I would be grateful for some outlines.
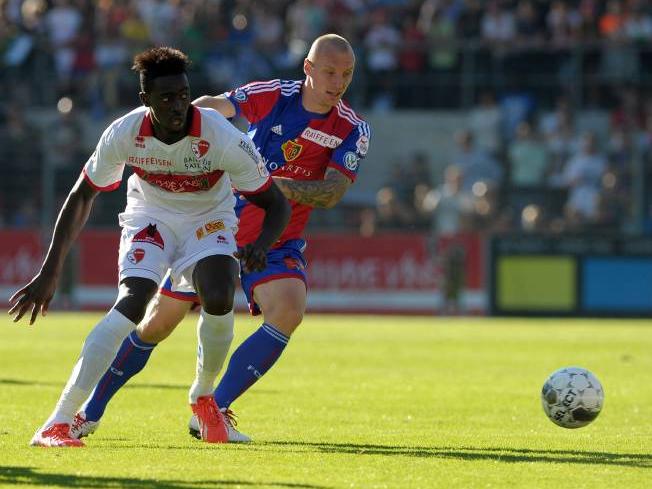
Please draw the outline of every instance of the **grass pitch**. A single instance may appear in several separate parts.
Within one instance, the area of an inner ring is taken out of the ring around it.
[[[256,440],[252,445],[208,445],[187,436],[187,388],[194,375],[195,316],[190,317],[154,353],[149,365],[112,402],[97,433],[87,439],[86,449],[47,449],[27,447],[33,432],[51,412],[81,348],[81,341],[100,315],[52,313],[32,327],[12,324],[7,315],[0,323],[0,486],[30,487],[223,488],[281,488],[314,489],[339,488],[602,488],[652,488],[652,321],[482,319],[326,316],[308,315],[278,365],[233,407],[240,416],[240,428]],[[544,415],[538,398],[543,381],[553,370],[566,365],[579,365],[594,371],[607,392],[603,412],[591,426],[567,431],[552,424]],[[252,318],[240,315],[236,321],[238,343],[258,326]]]

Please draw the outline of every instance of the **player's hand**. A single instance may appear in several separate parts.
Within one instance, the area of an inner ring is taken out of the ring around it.
[[[13,294],[9,300],[10,308],[7,314],[14,315],[13,321],[17,322],[31,309],[30,326],[34,323],[40,310],[43,317],[46,315],[55,291],[57,282],[57,277],[45,274],[41,272],[33,278],[31,282]]]
[[[265,269],[267,265],[267,250],[263,248],[256,246],[253,244],[248,244],[236,252],[234,256],[240,260],[243,270],[248,273],[255,272],[259,272]]]

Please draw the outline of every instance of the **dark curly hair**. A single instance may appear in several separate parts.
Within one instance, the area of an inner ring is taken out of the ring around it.
[[[158,47],[149,49],[138,54],[134,58],[132,69],[140,75],[140,84],[142,92],[147,92],[151,81],[155,78],[163,76],[183,74],[187,72],[190,61],[186,54],[179,50],[169,47]]]

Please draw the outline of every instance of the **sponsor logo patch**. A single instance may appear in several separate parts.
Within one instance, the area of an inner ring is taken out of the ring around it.
[[[347,152],[344,156],[343,160],[346,168],[351,171],[355,171],[358,167],[359,158],[357,154],[353,152]]]
[[[141,248],[137,248],[127,253],[127,258],[130,263],[135,264],[139,263],[144,258],[146,253],[144,252],[146,251]]]
[[[218,235],[216,238],[216,242],[219,244],[223,244],[225,245],[229,243],[228,239],[226,237],[222,235]]]
[[[259,155],[252,145],[247,142],[246,140],[242,139],[239,143],[239,147],[249,155],[256,164],[260,163],[260,159]]]
[[[278,124],[280,125],[273,126],[271,129],[272,132],[278,135],[282,135],[283,133],[282,129],[282,125]]]
[[[360,135],[356,143],[357,152],[362,156],[364,156],[367,154],[369,145],[369,139],[368,137],[364,135]]]
[[[285,160],[288,161],[292,161],[296,159],[302,152],[303,146],[292,140],[289,140],[284,143],[281,146]]]
[[[338,147],[342,143],[342,139],[336,136],[330,135],[318,130],[308,127],[302,132],[301,137],[315,143],[321,146],[333,149]]]
[[[208,151],[210,147],[210,143],[205,140],[201,139],[199,140],[193,140],[191,143],[191,149],[196,158],[200,159],[204,157]]]
[[[196,236],[198,240],[206,236],[225,229],[224,221],[220,220],[215,220],[209,222],[205,224],[201,227],[197,228],[196,232]]]
[[[164,242],[160,234],[157,229],[156,224],[152,224],[150,223],[147,227],[141,230],[133,237],[132,242],[142,242],[152,244],[159,247],[159,248],[164,249]],[[144,256],[144,250],[143,253]]]

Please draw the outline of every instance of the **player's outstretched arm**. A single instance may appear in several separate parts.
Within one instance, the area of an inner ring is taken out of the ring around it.
[[[19,321],[27,311],[31,310],[30,324],[34,323],[39,311],[45,316],[55,291],[65,258],[72,244],[87,221],[94,200],[99,192],[90,186],[84,179],[82,174],[71,190],[66,201],[62,207],[57,220],[49,249],[38,274],[26,285],[15,293],[9,300],[10,306],[8,313],[14,316],[14,322]]]
[[[229,118],[236,116],[236,109],[231,101],[223,95],[213,96],[203,95],[192,102],[194,106],[214,109],[221,113],[224,117]]]
[[[313,180],[301,181],[283,177],[273,177],[276,183],[287,198],[302,204],[318,208],[332,208],[339,202],[348,189],[352,182],[351,180],[339,171],[333,168],[328,168],[325,173],[323,180]]]
[[[241,261],[246,271],[262,271],[266,266],[266,256],[269,249],[280,237],[288,223],[291,213],[291,207],[278,186],[273,183],[265,191],[255,194],[247,195],[247,200],[259,207],[265,210],[265,217],[263,221],[261,231],[257,239],[252,243],[247,245],[239,251],[237,256]]]

